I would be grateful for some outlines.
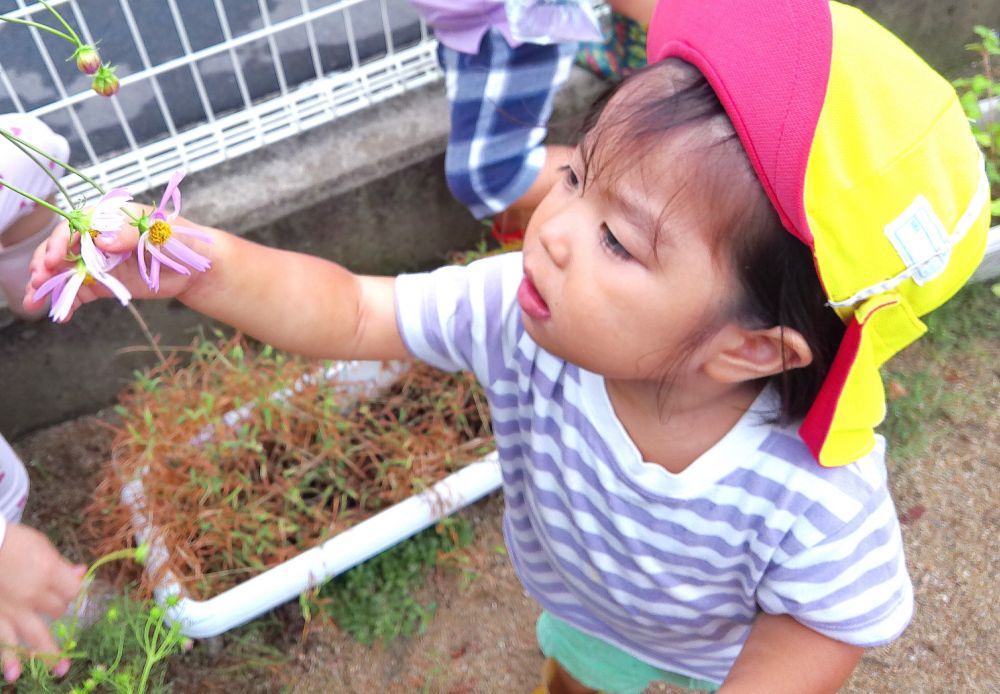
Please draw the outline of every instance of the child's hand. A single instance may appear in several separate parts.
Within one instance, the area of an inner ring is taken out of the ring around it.
[[[116,235],[100,235],[94,240],[97,248],[108,254],[128,254],[127,258],[108,273],[128,289],[133,298],[170,298],[179,295],[201,272],[184,275],[165,269],[161,276],[158,292],[153,292],[140,275],[136,251],[140,232],[132,225],[124,224]],[[80,242],[78,236],[71,249],[69,244],[70,234],[68,226],[65,222],[56,227],[48,239],[37,248],[30,264],[31,275],[25,293],[23,304],[26,310],[37,311],[48,299],[44,296],[34,299],[35,293],[47,280],[73,267],[76,263],[66,260],[68,253],[80,254]],[[80,288],[65,320],[69,319],[79,306],[102,298],[113,297],[112,292],[99,282],[86,282]],[[149,214],[153,208],[131,204],[127,206],[134,215]],[[196,226],[178,217],[177,222],[190,226]]]
[[[73,565],[63,558],[43,534],[27,526],[12,523],[7,526],[6,535],[0,547],[0,643],[4,646],[1,656],[4,678],[8,683],[15,680],[21,675],[21,665],[17,656],[9,647],[24,644],[31,652],[58,653],[59,649],[43,617],[56,619],[62,616],[81,588],[81,581],[87,567],[81,565]],[[64,675],[70,666],[67,658],[54,665],[53,672],[58,676]]]

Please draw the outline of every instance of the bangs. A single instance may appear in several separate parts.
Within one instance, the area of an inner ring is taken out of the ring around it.
[[[642,69],[614,87],[599,99],[583,121],[579,146],[583,167],[581,181],[584,188],[599,180],[607,189],[622,186],[626,176],[649,192],[668,184],[671,189],[651,239],[654,255],[660,244],[660,236],[669,226],[670,209],[679,204],[697,205],[699,214],[709,224],[708,235],[715,260],[720,260],[718,251],[727,231],[741,226],[748,199],[759,198],[766,199],[725,111],[708,82],[694,67],[678,59],[668,59]]]

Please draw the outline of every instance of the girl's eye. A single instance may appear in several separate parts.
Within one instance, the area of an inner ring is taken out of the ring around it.
[[[575,189],[579,184],[579,179],[573,170],[569,165],[565,165],[559,168],[563,173],[565,182],[569,187]]]
[[[601,242],[611,253],[623,259],[629,259],[632,257],[628,250],[620,243],[606,224],[602,224],[601,231]]]

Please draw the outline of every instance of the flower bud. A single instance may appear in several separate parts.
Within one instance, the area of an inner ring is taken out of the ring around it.
[[[120,85],[119,80],[114,73],[114,68],[109,65],[101,65],[94,76],[92,84],[92,89],[101,96],[110,97],[114,95],[119,91]]]
[[[135,552],[134,559],[137,563],[141,564],[145,564],[149,554],[150,545],[146,543],[142,543],[137,547]]]
[[[81,45],[74,53],[71,59],[75,59],[77,67],[81,72],[90,75],[96,73],[101,66],[101,60],[97,51],[93,46],[87,45]]]

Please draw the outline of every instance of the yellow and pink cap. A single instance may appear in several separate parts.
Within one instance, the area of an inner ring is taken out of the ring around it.
[[[881,364],[927,331],[919,317],[937,308],[962,287],[983,258],[989,222],[989,190],[982,157],[951,85],[892,34],[857,9],[827,0],[660,0],[648,29],[649,63],[675,56],[699,68],[718,94],[760,180],[786,229],[809,247],[829,302],[848,326],[829,373],[799,432],[820,464],[833,467],[853,462],[873,450],[875,428],[885,416],[885,397],[879,371]]]

